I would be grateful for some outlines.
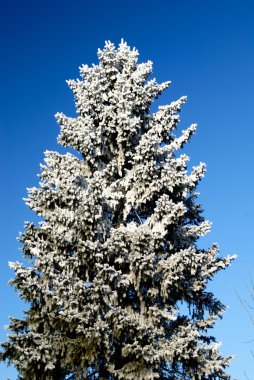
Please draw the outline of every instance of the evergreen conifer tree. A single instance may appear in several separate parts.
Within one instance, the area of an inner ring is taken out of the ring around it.
[[[196,188],[205,171],[205,165],[201,163],[188,172],[186,155],[180,155],[179,151],[196,130],[196,125],[192,125],[178,136],[174,134],[178,124],[180,107],[185,102],[186,96],[168,105],[159,107],[157,113],[149,111],[153,101],[170,85],[169,81],[161,84],[148,78],[152,71],[152,62],[138,63],[138,52],[122,41],[117,49],[111,42],[106,42],[104,49],[98,51],[99,63],[91,67],[81,66],[81,79],[67,81],[75,96],[77,118],[70,118],[59,112],[56,117],[61,129],[58,142],[77,151],[77,155],[46,151],[45,164],[41,166],[40,185],[30,189],[27,204],[43,220],[38,224],[26,223],[25,232],[20,235],[24,256],[31,263],[26,266],[18,262],[10,264],[16,273],[12,282],[22,299],[30,304],[22,319],[11,318],[9,340],[2,344],[1,359],[14,364],[19,372],[20,379],[32,380],[91,379],[122,379],[129,380],[172,379],[200,380],[229,379],[226,370],[230,357],[225,358],[218,352],[219,345],[209,333],[217,318],[221,317],[224,307],[206,287],[216,272],[227,267],[234,257],[220,258],[216,243],[208,249],[197,248],[197,240],[210,230],[210,223],[203,218],[201,206],[197,202]]]

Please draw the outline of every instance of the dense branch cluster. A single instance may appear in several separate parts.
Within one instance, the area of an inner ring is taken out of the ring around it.
[[[55,115],[62,131],[57,141],[64,146],[74,148],[80,155],[46,152],[45,165],[41,166],[40,187],[29,189],[28,205],[43,220],[37,225],[27,222],[25,232],[20,235],[25,257],[30,261],[29,267],[17,262],[10,265],[15,271],[15,277],[11,282],[19,292],[21,298],[30,303],[23,319],[11,318],[9,341],[3,344],[2,358],[14,363],[22,379],[36,380],[65,379],[173,379],[200,380],[229,379],[225,371],[230,358],[223,358],[218,350],[219,345],[208,332],[225,308],[205,287],[217,271],[228,266],[234,257],[220,258],[216,244],[208,249],[197,248],[197,240],[209,230],[211,224],[202,217],[202,209],[196,201],[196,188],[205,171],[205,165],[201,164],[188,173],[187,167],[188,157],[178,152],[196,131],[196,125],[192,125],[178,136],[174,134],[179,121],[179,111],[186,98],[182,98],[166,106],[160,106],[157,112],[151,113],[150,108],[154,100],[170,85],[169,81],[161,84],[148,78],[152,71],[152,62],[138,63],[138,52],[122,41],[118,48],[108,41],[98,53],[99,61],[98,65],[80,67],[81,80],[67,81],[75,96],[77,118],[70,118],[61,113]]]

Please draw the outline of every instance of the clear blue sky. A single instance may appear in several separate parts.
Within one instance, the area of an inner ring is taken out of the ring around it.
[[[0,107],[1,145],[1,184],[0,188],[1,210],[1,255],[0,278],[1,305],[0,310],[0,338],[5,341],[5,333],[2,326],[8,323],[8,315],[21,315],[23,306],[14,290],[6,285],[12,274],[6,263],[20,259],[16,237],[23,228],[23,221],[36,219],[21,200],[26,194],[26,187],[35,186],[38,182],[37,174],[45,150],[59,150],[56,140],[58,129],[53,116],[58,111],[70,115],[74,114],[73,97],[64,80],[79,77],[78,67],[84,63],[97,63],[97,48],[102,48],[106,39],[118,43],[122,37],[131,45],[140,50],[140,61],[151,59],[154,63],[154,75],[158,81],[172,80],[172,86],[161,99],[161,103],[167,103],[183,95],[188,95],[188,101],[183,109],[181,126],[186,127],[192,122],[197,122],[200,128],[185,152],[191,156],[191,164],[198,164],[201,160],[208,164],[208,172],[199,189],[206,218],[214,222],[212,232],[199,243],[206,245],[214,240],[219,243],[222,255],[237,253],[239,257],[232,267],[218,275],[211,285],[217,297],[229,306],[222,321],[218,322],[214,333],[222,344],[222,353],[237,355],[231,366],[232,379],[245,380],[244,370],[250,379],[254,379],[254,361],[250,352],[254,344],[245,342],[254,339],[254,328],[234,293],[235,288],[243,298],[250,299],[248,289],[248,270],[254,270],[253,246],[254,182],[253,176],[254,100],[254,2],[245,0],[194,0],[120,1],[113,0],[101,1],[55,0],[19,1],[2,2],[0,20],[1,51],[0,72],[1,80]],[[15,371],[2,365],[0,369],[0,379],[16,380]]]

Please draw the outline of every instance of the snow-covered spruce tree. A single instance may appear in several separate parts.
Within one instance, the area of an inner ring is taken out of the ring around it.
[[[179,121],[179,111],[186,98],[182,98],[151,113],[150,107],[154,100],[169,86],[169,82],[158,84],[148,78],[152,71],[152,62],[137,64],[138,52],[123,42],[117,48],[108,41],[103,50],[98,52],[99,64],[90,68],[86,65],[81,67],[81,80],[69,80],[68,84],[74,93],[77,117],[72,119],[59,112],[56,117],[61,129],[58,143],[76,150],[79,155],[46,152],[45,165],[41,166],[40,187],[29,189],[28,206],[43,218],[39,225],[26,222],[26,230],[20,237],[25,257],[31,262],[27,267],[18,262],[10,264],[15,271],[15,277],[11,282],[19,292],[21,298],[30,303],[23,319],[12,318],[9,328],[13,332],[2,346],[2,360],[7,360],[15,365],[22,379],[36,380],[51,379],[197,379],[208,380],[229,378],[225,371],[230,358],[223,358],[218,351],[219,345],[209,333],[217,317],[222,315],[224,307],[205,286],[217,271],[228,266],[234,257],[219,258],[217,244],[208,249],[197,248],[197,240],[209,230],[211,224],[203,219],[201,207],[196,201],[196,188],[205,170],[204,164],[194,167],[190,174],[187,170],[188,156],[177,153],[196,131],[196,125],[192,125],[177,137],[173,133]]]

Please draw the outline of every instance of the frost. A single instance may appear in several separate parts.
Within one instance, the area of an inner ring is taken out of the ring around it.
[[[66,379],[174,379],[229,379],[225,371],[231,357],[222,358],[219,352],[220,345],[208,334],[225,307],[206,289],[207,283],[218,271],[227,267],[235,257],[219,258],[217,244],[206,250],[197,247],[197,240],[210,231],[211,223],[204,219],[200,205],[196,201],[198,184],[205,172],[205,164],[201,163],[188,174],[187,165],[189,157],[179,152],[195,133],[197,126],[193,124],[175,136],[180,118],[179,113],[186,97],[162,106],[154,113],[149,112],[153,101],[169,86],[170,82],[159,83],[148,78],[152,72],[152,62],[138,63],[138,51],[129,47],[123,40],[118,48],[108,40],[103,50],[98,51],[99,63],[90,67],[83,65],[80,69],[81,79],[66,81],[74,93],[77,117],[73,118],[57,112],[56,119],[60,127],[59,143],[77,151],[77,157],[69,153],[45,152],[45,162],[41,167],[39,186],[28,189],[27,205],[44,220],[37,225],[27,222],[23,233],[19,237],[24,255],[31,265],[27,267],[19,262],[9,263],[16,276],[10,282],[30,307],[21,319],[11,318],[9,327],[12,333],[2,346],[3,352],[1,358],[14,364],[23,379],[35,380]],[[190,311],[186,315],[178,305],[185,303]]]

